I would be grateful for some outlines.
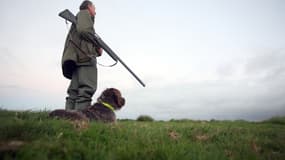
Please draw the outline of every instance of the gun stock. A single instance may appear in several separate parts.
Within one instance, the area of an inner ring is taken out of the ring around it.
[[[126,68],[139,83],[144,87],[145,87],[145,85],[141,79],[120,59],[120,57],[116,55],[114,51],[101,39],[99,35],[95,33],[94,38],[94,43],[100,46],[97,46],[101,48],[113,59],[113,60],[117,62],[118,61]],[[59,13],[59,16],[68,21],[76,25],[76,16],[71,12],[67,9]]]
[[[76,24],[76,16],[74,16],[74,14],[67,9],[59,13],[59,16],[72,23]]]

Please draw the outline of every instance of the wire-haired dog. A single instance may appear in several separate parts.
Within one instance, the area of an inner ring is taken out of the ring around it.
[[[125,103],[125,99],[122,97],[121,92],[117,89],[113,88],[109,88],[105,90],[104,90],[100,96],[98,98],[96,103],[91,106],[79,111],[73,110],[65,110],[61,109],[52,111],[49,115],[51,117],[62,118],[72,120],[94,121],[109,122],[116,122],[116,116],[114,112],[115,110],[119,110],[123,107]]]

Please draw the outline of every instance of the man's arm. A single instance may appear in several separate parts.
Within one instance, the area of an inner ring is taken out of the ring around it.
[[[92,20],[91,16],[88,11],[89,10],[81,10],[77,15],[77,22],[76,27],[77,31],[81,37],[85,40],[91,42],[89,43],[94,43],[94,36],[95,32],[94,27],[94,22]]]

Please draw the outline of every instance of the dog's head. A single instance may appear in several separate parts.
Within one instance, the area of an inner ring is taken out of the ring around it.
[[[100,96],[98,97],[97,101],[100,102],[105,102],[110,104],[115,108],[113,109],[118,110],[122,108],[125,104],[125,100],[122,96],[120,91],[117,89],[113,88],[109,88],[105,90],[104,90]]]

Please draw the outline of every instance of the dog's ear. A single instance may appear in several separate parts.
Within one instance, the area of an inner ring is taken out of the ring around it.
[[[122,96],[120,91],[119,90],[114,88],[110,88],[111,93],[112,91],[112,96],[114,100],[114,102],[115,102],[117,107],[119,107],[116,109],[121,109],[122,107],[123,105],[124,107],[125,101],[125,100]]]
[[[112,98],[112,92],[110,88],[106,88],[108,89],[105,89],[97,99],[97,101],[107,101],[105,100],[109,101],[110,99],[111,96]]]
[[[123,99],[122,97],[120,91],[114,88],[111,88],[112,96],[114,100],[114,101],[116,104],[119,110],[125,103],[124,97]]]

